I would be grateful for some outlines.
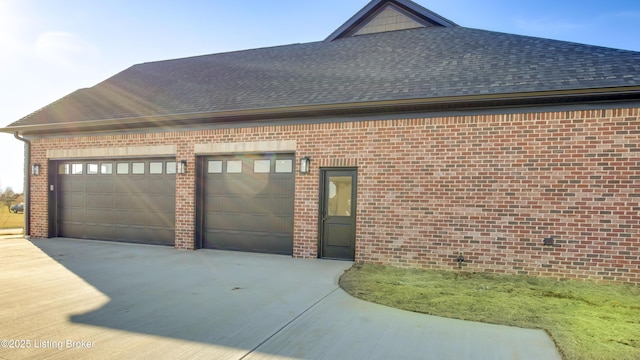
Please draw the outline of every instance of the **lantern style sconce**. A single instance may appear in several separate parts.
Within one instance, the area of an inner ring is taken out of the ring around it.
[[[308,174],[310,170],[310,157],[308,156],[304,156],[306,157],[301,158],[300,163],[300,173],[304,174]]]
[[[32,164],[31,169],[31,174],[34,175],[39,175],[40,171],[40,164]]]
[[[186,174],[186,170],[187,162],[186,160],[180,160],[177,164],[177,173],[182,174]]]

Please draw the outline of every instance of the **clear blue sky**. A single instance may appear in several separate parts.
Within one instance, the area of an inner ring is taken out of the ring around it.
[[[91,86],[137,63],[237,50],[322,40],[367,4],[369,0],[179,0],[54,0],[0,0],[0,127],[4,127],[77,89]],[[461,26],[640,51],[640,0],[416,0],[419,4],[455,22]],[[22,191],[23,155],[22,144],[9,135],[0,134],[0,189],[10,186],[17,191]]]

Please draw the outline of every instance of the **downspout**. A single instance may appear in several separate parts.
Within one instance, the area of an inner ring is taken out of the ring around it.
[[[30,169],[31,155],[31,145],[30,141],[19,136],[19,132],[14,132],[14,137],[20,141],[25,142],[24,169],[24,191],[24,201],[25,205],[24,210],[24,234],[25,238],[29,239],[30,237],[30,179],[31,173]]]

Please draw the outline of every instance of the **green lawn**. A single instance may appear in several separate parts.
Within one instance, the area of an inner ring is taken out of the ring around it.
[[[640,359],[640,287],[631,285],[616,285],[574,281],[558,281],[551,279],[481,273],[431,271],[356,264],[340,278],[340,286],[353,296],[364,300],[411,311],[445,317],[521,327],[543,329],[550,334],[564,359],[583,359],[587,360],[608,359]]]
[[[9,212],[6,206],[2,206],[0,209],[0,229],[15,228],[22,228],[24,225],[24,214],[20,213],[16,214]]]

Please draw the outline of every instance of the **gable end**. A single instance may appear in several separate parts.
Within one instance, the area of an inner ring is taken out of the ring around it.
[[[450,21],[409,0],[373,0],[359,12],[324,40],[330,42],[337,39],[354,36],[375,33],[426,27],[453,27],[458,25]]]
[[[424,21],[420,21],[420,19],[414,19],[411,15],[392,5],[386,5],[358,29],[357,29],[353,35],[361,35],[384,32],[417,28],[429,26],[434,26],[431,24],[424,24]]]

